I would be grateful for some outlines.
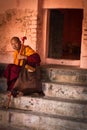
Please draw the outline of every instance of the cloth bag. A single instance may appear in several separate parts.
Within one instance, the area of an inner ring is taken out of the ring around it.
[[[42,86],[41,88],[42,84],[41,83],[39,70],[37,67],[36,70],[34,72],[30,72],[24,67],[23,67],[19,74],[19,76],[14,85],[14,87],[12,91],[12,94],[14,97],[17,96],[18,92],[22,92],[24,96],[25,95],[28,95],[34,93],[38,93],[42,92]]]

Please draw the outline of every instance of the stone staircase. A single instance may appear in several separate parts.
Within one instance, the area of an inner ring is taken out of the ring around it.
[[[0,126],[7,128],[11,128],[12,127],[16,129],[31,130],[87,130],[87,70],[85,69],[81,69],[74,67],[67,66],[49,65],[44,65],[40,67],[41,72],[42,86],[45,96],[42,96],[37,94],[33,94],[29,96],[15,98],[11,97],[11,101],[10,104],[9,109],[6,109],[5,107],[7,103],[8,98],[6,94],[6,92],[1,93],[0,96]]]

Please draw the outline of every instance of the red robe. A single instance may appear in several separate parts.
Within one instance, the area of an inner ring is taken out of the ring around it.
[[[23,65],[18,66],[20,65],[13,64],[9,64],[6,69],[4,73],[4,77],[7,78],[7,83],[8,87],[7,90],[11,91],[12,90],[15,83],[19,75],[20,70],[21,72],[22,66]],[[36,53],[32,53],[34,54],[31,54],[27,56],[26,65],[32,66],[32,67],[36,68],[36,66],[39,66],[41,61],[40,56]]]

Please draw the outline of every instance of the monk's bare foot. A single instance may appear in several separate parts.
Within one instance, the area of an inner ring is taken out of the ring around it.
[[[20,92],[19,90],[17,97],[19,97],[23,96],[23,92]]]

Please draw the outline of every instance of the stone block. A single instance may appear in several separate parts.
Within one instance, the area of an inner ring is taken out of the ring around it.
[[[8,124],[10,127],[23,128],[26,130],[26,128],[29,128],[31,130],[73,130],[74,127],[74,130],[87,130],[87,124],[86,120],[82,122],[79,120],[70,119],[62,117],[56,116],[52,116],[44,114],[35,113],[28,111],[30,112],[25,111],[15,110],[16,111],[9,110],[7,111],[6,109],[6,113],[7,113],[5,116],[4,123],[6,122],[6,118],[9,117],[10,119],[10,123],[8,119]],[[3,111],[0,110],[2,114],[3,114]],[[3,123],[1,122],[0,122],[1,125]]]
[[[85,119],[87,119],[87,101],[84,102],[80,101],[71,100],[61,99],[51,98],[51,99],[46,97],[42,98],[44,97],[38,97],[28,96],[24,96],[26,97],[22,96],[24,97],[11,98],[11,101],[9,105],[9,108],[24,110],[29,111],[42,113],[47,114],[54,116],[54,115],[67,117],[84,120]],[[0,94],[0,106],[2,107],[7,105],[8,101],[7,95]]]
[[[67,83],[66,84],[62,83],[57,83],[47,82],[43,82],[42,84],[42,88],[45,95],[46,96],[50,97],[54,97],[66,99],[71,99],[85,101],[87,100],[87,88],[85,84],[85,86],[79,85],[75,85]]]

